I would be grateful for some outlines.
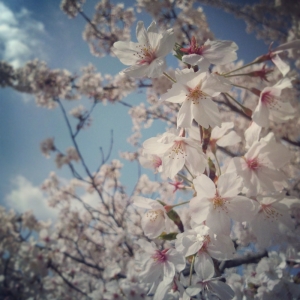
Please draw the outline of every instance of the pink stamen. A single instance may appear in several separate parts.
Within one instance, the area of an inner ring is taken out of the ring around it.
[[[254,171],[258,169],[260,166],[260,165],[257,158],[253,158],[255,159],[250,159],[246,161],[249,169],[254,170]]]
[[[163,262],[167,261],[167,257],[166,252],[170,249],[165,249],[161,251],[157,250],[156,251],[154,255],[152,255],[152,259],[157,262],[161,263],[165,263]]]

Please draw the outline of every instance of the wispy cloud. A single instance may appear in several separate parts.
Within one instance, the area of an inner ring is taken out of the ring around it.
[[[45,29],[43,23],[33,19],[30,12],[24,8],[17,12],[14,12],[7,7],[3,2],[0,2],[0,59],[7,61],[15,67],[19,67],[23,65],[25,61],[38,57],[42,56],[43,50],[42,37],[45,33]]]
[[[48,202],[46,197],[38,186],[34,186],[26,177],[19,175],[12,179],[13,186],[11,191],[4,197],[5,205],[8,209],[12,209],[19,213],[23,213],[27,211],[32,211],[35,217],[39,220],[48,221],[46,220],[52,219],[52,222],[58,218],[58,210],[53,208],[48,205]],[[80,197],[84,203],[92,207],[97,208],[99,205],[99,196],[95,193],[90,194],[84,191],[83,194],[81,190]],[[85,212],[84,206],[79,202],[75,199],[71,203],[69,209],[73,211],[77,211],[81,213]],[[68,182],[69,181],[60,177],[60,180]]]
[[[46,198],[40,188],[33,185],[29,180],[24,177],[19,175],[13,181],[13,188],[11,192],[5,196],[5,200],[6,206],[13,209],[19,213],[31,210],[36,217],[38,219],[42,220],[55,219],[57,215],[57,211],[54,209],[48,206]]]

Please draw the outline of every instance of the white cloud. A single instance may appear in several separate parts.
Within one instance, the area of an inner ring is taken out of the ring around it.
[[[23,8],[18,12],[14,12],[7,7],[3,2],[0,2],[0,59],[5,60],[12,64],[15,67],[20,67],[28,60],[38,57],[43,56],[43,51],[42,36],[45,32],[44,25],[40,22],[33,19],[29,11]]]
[[[39,187],[35,187],[29,180],[24,177],[19,175],[13,181],[13,189],[5,198],[6,207],[11,208],[20,213],[31,210],[37,219],[46,221],[50,218],[52,219],[56,218],[57,214],[56,210],[48,206],[47,201],[43,193]]]

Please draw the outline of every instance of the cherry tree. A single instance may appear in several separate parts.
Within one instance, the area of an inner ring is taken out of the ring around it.
[[[85,66],[78,75],[62,69],[50,69],[45,62],[38,60],[29,61],[23,67],[15,68],[7,62],[0,62],[0,85],[20,92],[34,95],[37,105],[45,109],[60,110],[70,137],[71,145],[63,152],[53,138],[45,137],[40,147],[44,156],[54,158],[57,168],[68,168],[72,177],[68,180],[61,178],[53,171],[40,188],[47,196],[48,205],[57,210],[57,220],[51,223],[39,220],[30,212],[19,214],[0,206],[0,247],[1,253],[0,276],[0,294],[3,299],[234,299],[300,299],[300,245],[299,114],[299,29],[295,11],[300,7],[289,2],[277,1],[273,11],[280,17],[261,20],[250,18],[258,12],[263,15],[269,0],[243,8],[225,1],[165,1],[137,0],[133,8],[103,0],[96,5],[93,17],[86,14],[83,0],[62,0],[61,8],[69,18],[82,18],[87,22],[82,36],[90,48],[91,54],[99,57],[111,55],[125,65],[116,76],[99,72],[94,65]],[[109,151],[100,151],[100,164],[91,170],[78,137],[91,127],[94,108],[105,104],[126,106],[133,123],[133,134],[127,139],[134,150],[120,153],[120,157],[110,157],[114,142],[112,137]],[[216,40],[208,25],[201,3],[216,6],[245,19],[249,27],[255,29],[260,37],[279,45],[266,47],[266,52],[245,65],[237,56],[238,44],[234,41]],[[124,161],[127,165],[136,161],[139,166],[138,180],[130,192],[121,181]],[[165,131],[145,140],[142,133],[157,122],[163,122]],[[143,101],[136,105],[130,104],[130,95],[141,90],[145,91]],[[153,20],[148,25],[138,19],[137,11],[150,14]],[[280,26],[289,12],[293,18],[282,31]],[[168,67],[165,57],[174,55],[177,64]],[[136,38],[131,36],[131,29],[137,19]],[[77,102],[87,98],[91,101],[89,107]],[[69,112],[66,108],[68,102],[75,104]],[[154,176],[146,175],[146,167]]]

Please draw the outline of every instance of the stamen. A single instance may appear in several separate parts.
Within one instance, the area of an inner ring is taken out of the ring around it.
[[[155,222],[158,217],[162,217],[163,215],[163,211],[161,210],[153,210],[149,211],[146,213],[147,219],[148,217],[151,222]]]
[[[152,255],[152,259],[157,262],[162,263],[166,261],[167,261],[167,257],[166,252],[170,249],[165,249],[161,251],[157,250],[156,250],[155,254]]]
[[[275,108],[277,108],[275,107],[280,108],[279,100],[278,102],[277,99],[274,95],[272,95],[270,91],[267,91],[262,94],[261,100],[263,104],[269,106],[267,107]]]
[[[250,159],[246,161],[249,169],[253,170],[254,171],[258,170],[258,169],[260,166],[259,162],[257,158],[253,158],[255,159]]]
[[[154,60],[156,59],[155,50],[153,49],[149,46],[143,45],[145,46],[138,45],[137,48],[138,48],[137,52],[133,55],[138,56],[139,60],[138,64],[149,64]]]
[[[229,203],[229,200],[227,200],[221,197],[217,194],[216,195],[213,199],[211,199],[213,203],[213,208],[218,210],[219,213],[221,210],[226,213],[228,213],[228,210],[226,204]]]
[[[200,88],[201,85],[200,84],[193,88],[194,89],[188,88],[188,94],[185,96],[187,97],[186,100],[192,100],[193,104],[199,104],[199,99],[202,97],[207,98],[204,96],[206,96]]]
[[[279,217],[282,217],[282,214],[278,212],[275,208],[270,205],[272,204],[263,204],[262,203],[260,212],[263,212],[264,214],[265,219],[270,221],[273,222],[277,222]]]
[[[169,158],[175,159],[175,156],[178,160],[181,154],[184,159],[187,155],[185,151],[185,143],[182,141],[175,141],[173,146],[170,151],[169,156]]]

